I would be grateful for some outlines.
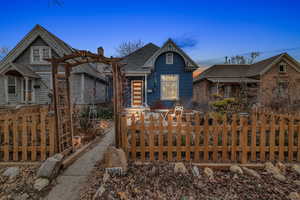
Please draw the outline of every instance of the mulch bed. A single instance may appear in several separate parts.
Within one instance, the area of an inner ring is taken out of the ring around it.
[[[195,199],[208,200],[232,200],[236,199],[243,200],[252,200],[256,199],[263,200],[270,200],[274,199],[283,200],[288,199],[288,195],[292,192],[300,192],[300,186],[296,185],[293,181],[300,180],[300,176],[288,168],[286,175],[287,181],[283,183],[273,178],[272,176],[261,169],[256,171],[261,175],[262,179],[259,179],[245,175],[239,175],[234,178],[234,174],[228,170],[214,170],[214,180],[210,180],[203,174],[203,168],[198,168],[202,177],[194,177],[192,173],[192,164],[185,164],[189,172],[188,174],[179,174],[174,173],[174,163],[160,162],[156,162],[145,165],[138,165],[130,162],[127,174],[123,176],[111,176],[105,184],[105,191],[102,196],[95,198],[100,200],[121,199],[125,200],[130,199],[145,200],[149,199],[166,200],[191,200]],[[92,199],[94,195],[101,185],[104,172],[103,163],[99,162],[95,167],[94,172],[90,175],[86,185],[82,189],[80,199],[85,200]]]

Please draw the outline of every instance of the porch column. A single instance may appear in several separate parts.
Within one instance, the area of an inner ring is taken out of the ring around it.
[[[4,84],[5,92],[6,104],[10,103],[9,102],[8,93],[8,77],[6,76],[4,76]]]
[[[28,90],[29,92],[28,85],[28,77],[25,77],[25,104],[28,104]]]
[[[148,107],[147,100],[147,74],[145,74],[145,85],[144,88],[145,86],[144,92],[145,90],[145,106]]]

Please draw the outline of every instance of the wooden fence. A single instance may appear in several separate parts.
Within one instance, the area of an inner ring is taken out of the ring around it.
[[[54,116],[49,116],[47,107],[42,107],[29,113],[27,109],[23,110],[22,109],[15,112],[0,113],[0,161],[39,161],[44,160],[55,153],[57,148],[56,141],[54,123]]]
[[[157,119],[151,117],[147,121],[142,114],[137,121],[134,115],[129,119],[124,116],[121,119],[122,138],[121,136],[122,147],[127,153],[128,157],[133,160],[150,161],[155,160],[180,161],[229,163],[233,162],[248,163],[253,163],[278,160],[287,162],[300,161],[300,127],[299,120],[295,120],[293,116],[286,116],[263,113],[254,113],[249,116],[244,116],[236,114],[222,119],[211,118],[209,115],[197,115],[187,116],[181,119],[173,119],[169,116],[165,121],[162,116]]]

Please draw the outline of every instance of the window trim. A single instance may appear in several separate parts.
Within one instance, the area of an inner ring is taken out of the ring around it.
[[[174,56],[173,52],[167,52],[166,55],[166,64],[173,64],[174,62]],[[172,57],[171,58],[171,60],[169,63],[168,56]]]
[[[30,56],[31,64],[50,64],[50,63],[42,59],[44,59],[43,51],[44,49],[48,49],[49,51],[49,58],[53,57],[52,56],[51,48],[48,46],[32,46],[31,48],[31,52]],[[33,55],[33,51],[36,49],[40,50],[39,51],[39,55],[40,59],[39,61],[34,61]]]
[[[178,74],[161,74],[160,77],[160,100],[167,100],[174,101],[179,100],[179,87],[180,75]],[[162,81],[162,76],[176,76],[177,78],[177,97],[175,98],[169,98],[163,97]]]

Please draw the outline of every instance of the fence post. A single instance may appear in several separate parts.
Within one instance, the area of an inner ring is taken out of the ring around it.
[[[18,147],[19,142],[18,127],[18,122],[19,118],[18,114],[14,114],[16,115],[13,118],[13,159],[14,161],[18,161],[18,153],[19,153],[18,149],[19,145]]]
[[[163,159],[163,149],[164,145],[163,136],[164,138],[163,134],[164,136],[163,130],[164,132],[163,119],[163,118],[160,114],[159,121],[159,161],[162,161]]]
[[[9,137],[10,139],[9,134],[9,115],[5,115],[4,122],[4,129],[3,127],[4,135],[4,161],[8,161],[9,159]]]
[[[231,135],[232,133],[231,138],[232,139],[231,146],[232,144],[231,151],[231,159],[232,161],[236,161],[236,155],[237,145],[236,147],[237,143],[237,118],[236,114],[233,114],[231,128]]]
[[[275,158],[275,136],[276,128],[275,117],[273,113],[271,116],[271,126],[270,139],[269,144],[270,142],[270,151],[269,153],[270,157],[270,161],[273,161]]]
[[[153,134],[154,130],[154,120],[152,115],[150,116],[150,120],[149,135],[148,133],[149,137],[149,145],[150,157],[150,161],[153,161],[154,159],[154,132]]]
[[[280,115],[280,125],[279,140],[279,161],[283,161],[284,159],[284,149],[285,145],[284,143],[285,129],[285,125],[284,120],[282,115]]]
[[[27,160],[27,146],[28,140],[27,133],[28,135],[27,130],[27,118],[26,114],[22,116],[22,160],[25,161]]]
[[[177,123],[176,132],[176,136],[177,142],[176,140],[177,146],[176,151],[177,161],[183,160],[182,159],[182,154],[181,156],[182,152],[181,154],[182,140],[183,135],[182,132],[182,128],[181,119],[180,121],[179,117],[177,117]],[[186,138],[186,133],[185,136]]]
[[[32,161],[36,161],[36,148],[37,142],[36,144],[37,136],[37,116],[35,113],[33,116],[32,114],[31,121],[32,121],[31,124],[31,145],[32,149],[31,154],[31,159]],[[56,128],[55,129],[56,131]]]
[[[260,134],[260,161],[265,161],[265,147],[266,141],[265,136],[266,132],[265,134],[266,129],[265,127],[266,123],[266,119],[265,115],[262,115],[261,122],[260,120],[261,125]]]
[[[288,137],[288,161],[293,161],[293,154],[294,138],[294,119],[290,114],[289,118],[289,122]]]
[[[195,124],[194,133],[195,139],[194,152],[195,150],[194,154],[195,158],[194,157],[195,162],[199,162],[200,156],[200,152],[199,154],[200,148],[199,150],[200,142],[200,117],[198,113],[196,113],[195,116]]]
[[[228,141],[227,133],[228,135],[227,131],[228,133],[227,126],[227,115],[225,115],[223,122],[222,140],[222,159],[223,161],[227,161],[228,157],[228,146],[227,139]]]
[[[131,124],[132,122],[131,127],[131,154],[133,155],[131,155],[133,160],[137,159],[136,158],[136,125],[134,113],[131,118]]]
[[[173,160],[172,149],[173,139],[172,141],[173,137],[173,131],[172,133],[173,127],[173,120],[171,116],[172,115],[168,115],[168,161],[172,161]]]
[[[247,143],[248,127],[248,118],[247,118],[243,116],[241,116],[240,119],[240,125],[242,126],[241,130],[240,139],[240,144],[242,148],[242,152],[241,163],[243,164],[247,163]]]
[[[141,154],[141,160],[144,161],[145,161],[145,124],[144,115],[145,114],[141,113],[141,127],[140,138]]]
[[[251,159],[252,161],[256,161],[256,141],[257,125],[257,117],[256,113],[252,113],[252,117],[251,120],[252,118],[251,129]]]
[[[208,114],[205,114],[204,125],[204,161],[208,161],[209,157],[208,146],[209,148],[209,126],[208,121],[209,119]]]

